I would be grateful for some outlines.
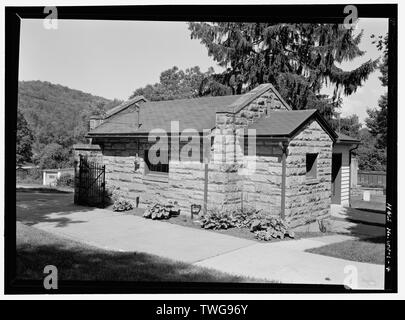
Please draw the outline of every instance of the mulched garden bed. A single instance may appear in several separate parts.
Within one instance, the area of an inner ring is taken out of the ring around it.
[[[246,228],[234,228],[214,230],[215,229],[206,229],[202,228],[199,222],[197,216],[193,221],[190,216],[180,214],[179,216],[173,216],[168,219],[156,220],[155,219],[156,223],[162,222],[163,223],[170,223],[180,225],[186,227],[197,228],[195,229],[205,230],[209,232],[214,232],[236,237],[256,241],[262,243],[266,243],[266,241],[263,241],[256,238],[253,232]],[[324,233],[320,232],[295,232],[295,236],[294,239],[287,237],[283,239],[273,239],[268,242],[285,241],[297,240],[299,239],[316,237],[335,234],[330,232]],[[136,215],[142,217],[145,209],[139,208],[135,208],[124,213]],[[112,211],[111,206],[109,207]]]

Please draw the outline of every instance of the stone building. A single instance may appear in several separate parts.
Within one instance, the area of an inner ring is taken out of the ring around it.
[[[292,110],[271,84],[263,84],[243,95],[238,95],[151,102],[142,97],[136,97],[111,110],[102,118],[93,117],[90,121],[90,145],[75,145],[75,155],[83,154],[105,165],[107,187],[118,187],[130,200],[139,197],[140,206],[156,201],[173,200],[178,202],[184,214],[189,214],[191,204],[202,205],[203,211],[216,206],[224,210],[248,207],[255,207],[269,214],[283,217],[293,226],[301,225],[329,215],[331,203],[349,205],[350,171],[351,151],[360,143],[352,138],[335,132],[316,110]]]

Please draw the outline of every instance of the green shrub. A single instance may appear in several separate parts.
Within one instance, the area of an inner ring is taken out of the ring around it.
[[[179,210],[178,205],[177,201],[170,201],[170,200],[163,204],[163,203],[156,202],[148,206],[145,211],[143,215],[144,218],[149,218],[154,220],[157,219],[168,219],[173,216],[176,216],[180,214],[180,208]]]
[[[56,186],[63,186],[74,187],[74,175],[66,173],[64,174],[62,174],[56,181]]]
[[[43,171],[38,168],[34,168],[30,169],[17,169],[16,172],[16,182],[18,183],[22,183],[33,184],[31,183],[38,184],[42,184],[42,172]]]
[[[112,208],[113,210],[114,211],[119,212],[126,211],[130,210],[134,208],[134,204],[131,201],[121,197],[115,200]]]
[[[203,216],[200,220],[201,227],[207,229],[212,229],[216,230],[223,229],[227,229],[231,228],[236,227],[238,222],[237,219],[233,216],[231,212],[223,212],[222,213],[220,209],[210,209],[207,214]]]
[[[269,241],[276,238],[283,239],[287,236],[294,238],[294,233],[289,230],[287,223],[278,217],[270,217],[258,216],[252,220],[250,226],[250,231],[255,233],[256,238],[262,240]]]
[[[200,219],[201,228],[216,230],[234,228],[246,228],[255,234],[255,237],[260,240],[269,241],[276,238],[283,239],[288,236],[289,237],[294,238],[294,232],[290,231],[287,223],[278,217],[272,217],[258,210],[251,208],[247,208],[230,212],[225,212],[221,209],[215,208],[217,209],[212,209]]]
[[[122,198],[125,198],[124,194],[120,191],[119,187],[113,186],[113,185],[111,186],[106,186],[105,189],[105,203],[109,204],[113,204],[118,200]]]
[[[257,216],[260,212],[260,210],[255,210],[257,209],[247,207],[243,209],[239,209],[233,212],[232,214],[236,219],[237,220],[236,227],[239,228],[250,228],[250,225],[253,219],[257,217]]]

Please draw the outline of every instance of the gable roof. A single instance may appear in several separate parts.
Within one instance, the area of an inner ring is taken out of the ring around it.
[[[186,129],[194,129],[201,133],[204,129],[211,129],[215,127],[217,112],[229,112],[236,113],[266,91],[271,89],[277,97],[289,110],[270,111],[268,115],[249,125],[247,129],[256,129],[256,136],[271,136],[283,138],[293,137],[310,119],[316,119],[323,129],[327,132],[334,142],[341,143],[358,143],[360,141],[343,134],[337,134],[320,114],[317,110],[292,110],[271,84],[263,84],[243,95],[234,95],[160,101],[148,101],[142,96],[137,96],[108,111],[103,123],[88,133],[88,137],[107,136],[148,135],[152,129],[162,129],[170,133],[171,121],[178,121],[180,133]],[[138,120],[138,112],[120,113],[122,111],[136,103],[139,108],[139,123]]]
[[[145,102],[148,100],[141,95],[128,100],[113,108],[107,111],[105,115],[104,119],[110,118],[112,116],[137,103],[142,101]]]
[[[247,105],[257,98],[265,92],[271,90],[288,110],[292,110],[291,106],[289,106],[274,87],[271,83],[266,83],[258,86],[252,90],[240,96],[240,98],[230,105],[223,108],[220,112],[226,112],[237,113],[241,110]]]
[[[138,113],[134,112],[123,114],[116,114],[90,132],[88,136],[123,135],[140,134],[145,135],[149,134],[150,130],[158,128],[163,129],[169,132],[170,130],[171,121],[179,121],[179,126],[180,132],[185,129],[193,128],[200,132],[204,129],[211,129],[215,127],[216,113],[222,108],[231,104],[237,100],[242,95],[231,95],[229,96],[201,97],[201,98],[147,102],[140,104],[140,125],[138,128]]]
[[[324,119],[316,109],[305,110],[270,111],[268,115],[259,119],[255,122],[249,125],[245,130],[250,129],[256,129],[256,136],[267,136],[291,138],[311,119],[316,119],[327,134],[331,137],[334,142],[338,138],[336,133]]]

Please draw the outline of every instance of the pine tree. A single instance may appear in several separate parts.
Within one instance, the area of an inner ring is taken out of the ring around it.
[[[289,104],[295,109],[305,109],[316,108],[329,120],[335,115],[334,110],[340,107],[341,102],[339,98],[342,92],[346,95],[354,93],[377,67],[378,60],[369,60],[354,70],[344,71],[335,64],[352,60],[365,54],[358,47],[363,34],[362,32],[355,36],[352,29],[346,29],[340,24],[285,24],[263,23],[235,23],[223,22],[217,23],[193,22],[188,24],[192,39],[198,39],[208,48],[208,54],[226,70],[220,74],[211,75],[211,82],[227,86],[233,94],[239,94],[252,89],[262,83],[271,82]],[[320,94],[321,87],[327,83],[334,85],[334,93],[331,98]]]
[[[377,138],[377,148],[386,148],[387,142],[387,127],[388,97],[387,92],[380,97],[378,104],[378,108],[374,109],[367,109],[368,117],[366,120],[366,124],[371,134]],[[374,41],[374,43],[377,43],[377,48],[383,52],[383,58],[381,64],[379,65],[379,69],[382,75],[379,78],[383,86],[386,87],[388,86],[388,34],[383,38],[380,36],[378,41]]]

